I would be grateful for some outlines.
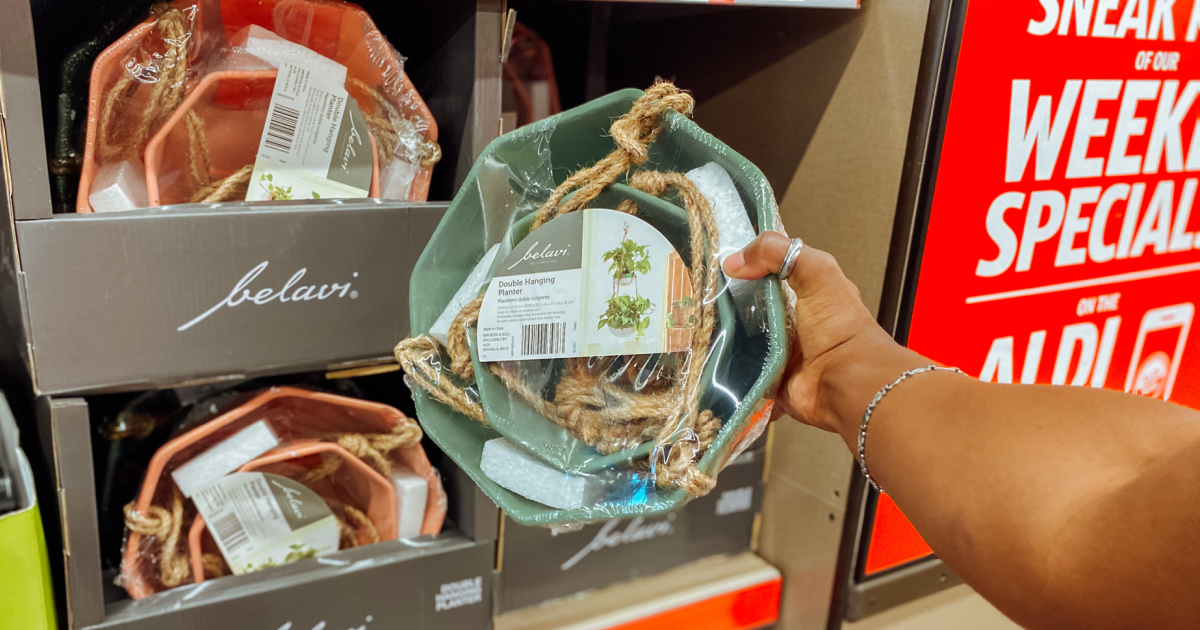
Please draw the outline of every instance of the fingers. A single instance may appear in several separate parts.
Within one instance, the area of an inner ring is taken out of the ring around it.
[[[791,241],[785,236],[777,232],[764,232],[742,250],[728,255],[724,263],[724,270],[729,277],[749,280],[761,278],[779,272]],[[800,251],[792,271],[787,280],[799,296],[803,296],[844,279],[836,260],[827,252],[805,245]]]
[[[729,255],[724,262],[725,273],[731,277],[750,280],[760,278],[778,272],[786,255],[790,242],[786,236],[777,232],[764,232],[742,250]]]

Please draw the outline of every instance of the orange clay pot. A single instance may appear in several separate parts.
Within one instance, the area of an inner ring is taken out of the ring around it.
[[[205,140],[208,147],[214,180],[226,177],[255,161],[260,139],[260,135],[245,133],[249,129],[264,129],[277,70],[255,70],[251,71],[218,71],[207,74],[192,90],[189,95],[147,143],[145,154],[146,183],[150,206],[189,202],[194,189],[189,172],[188,134],[184,118],[188,111],[195,110],[203,123]],[[379,197],[379,158],[374,138],[368,134],[371,144],[373,165],[369,197]]]
[[[395,540],[398,536],[397,499],[391,482],[360,459],[334,443],[313,441],[278,447],[242,466],[238,472],[259,472],[277,474],[293,479],[322,464],[322,453],[329,453],[342,458],[343,464],[329,476],[307,485],[321,496],[334,498],[363,511],[375,527],[381,540]],[[206,550],[220,552],[211,537],[205,538],[206,526],[202,516],[197,514],[188,536],[189,550],[195,581],[199,583],[205,580],[201,554]],[[357,532],[359,545],[372,543],[370,534],[361,527]]]
[[[347,76],[380,88],[405,112],[420,121],[425,139],[436,142],[438,134],[436,121],[404,72],[400,62],[377,27],[363,9],[347,2],[324,0],[177,0],[171,5],[179,8],[196,7],[192,37],[229,39],[247,26],[258,25],[292,42],[300,44],[347,67]],[[97,136],[101,112],[108,92],[113,87],[140,46],[157,44],[147,38],[153,36],[156,18],[151,17],[112,44],[97,57],[91,73],[86,139],[76,211],[82,213],[94,212],[87,198],[100,165]],[[432,166],[419,168],[410,187],[408,201],[423,201],[427,199],[432,170]],[[125,108],[143,111],[148,100],[151,85],[140,85],[123,100]],[[366,116],[375,110],[376,104],[348,82],[348,90]],[[214,23],[205,13],[214,11],[219,14],[219,32],[207,33],[202,25]],[[253,133],[239,132],[258,138],[261,125]],[[202,44],[192,50],[205,50]]]
[[[170,477],[171,471],[257,421],[265,420],[282,442],[310,441],[327,434],[342,432],[367,433],[389,433],[395,425],[414,422],[398,410],[386,405],[291,387],[277,387],[246,398],[241,403],[199,426],[171,440],[157,451],[151,461],[135,504],[137,512],[145,513],[152,504],[170,505],[174,484]],[[393,450],[388,457],[426,480],[429,490],[421,534],[438,534],[445,518],[446,496],[437,473],[419,444]],[[156,563],[141,549],[142,535],[130,530],[125,547],[121,572],[123,584],[135,600],[167,589],[158,579]],[[188,501],[186,512],[195,513]]]

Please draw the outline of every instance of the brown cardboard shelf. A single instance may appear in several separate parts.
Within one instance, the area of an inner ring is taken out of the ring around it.
[[[760,509],[766,449],[760,446],[745,453],[721,472],[715,489],[708,495],[690,502],[677,512],[650,518],[616,519],[588,525],[577,531],[554,534],[547,528],[523,527],[506,518],[502,532],[495,608],[501,614],[594,590],[638,578],[648,577],[708,557],[741,553],[752,549],[755,524]]]
[[[52,186],[45,139],[55,135],[55,109],[73,88],[59,75],[62,56],[92,35],[84,17],[102,9],[89,2],[70,0],[31,4],[28,0],[0,0],[0,86],[4,133],[0,137],[0,164],[7,176],[0,180],[0,242],[0,309],[18,337],[14,360],[24,362],[39,395],[127,391],[306,370],[345,367],[389,360],[394,344],[408,335],[409,273],[470,164],[499,128],[479,121],[499,118],[499,3],[463,0],[432,4],[417,2],[362,2],[386,36],[410,57],[405,69],[438,121],[443,157],[433,174],[429,203],[369,200],[310,203],[184,205],[106,214],[55,213],[72,205],[60,199],[71,186]],[[61,20],[64,13],[77,13],[82,19]]]
[[[156,442],[144,436],[107,441],[91,437],[137,397],[134,393],[73,398],[41,397],[38,404],[39,426],[47,433],[61,528],[65,584],[65,622],[68,629],[100,628],[141,629],[175,627],[197,630],[246,627],[246,620],[271,628],[343,627],[348,628],[487,628],[491,621],[498,511],[475,486],[452,481],[445,486],[449,489],[449,518],[440,533],[367,545],[260,572],[185,585],[135,600],[114,583],[125,538],[121,508],[130,489],[122,471],[140,470],[138,462],[149,455]],[[392,382],[356,383],[352,386],[364,398],[392,404],[405,395],[397,374]],[[456,474],[434,449],[428,453],[448,481]],[[318,382],[315,375],[297,375],[301,382]]]
[[[41,394],[133,390],[326,367],[356,361],[387,360],[395,343],[407,335],[409,271],[444,212],[444,204],[365,202],[247,209],[244,204],[138,211],[109,215],[58,215],[51,219],[15,222],[20,251],[19,304],[10,304],[23,326],[25,352],[36,390]]]
[[[661,574],[614,585],[572,598],[502,614],[496,617],[494,627],[498,630],[594,630],[608,628],[632,630],[689,627],[702,623],[702,627],[727,630],[746,630],[770,627],[778,617],[781,574],[776,568],[754,554],[747,552],[730,556],[714,557],[692,562]]]
[[[490,577],[494,548],[489,542],[474,542],[456,533],[418,542],[392,541],[282,567],[273,571],[181,587],[143,600],[128,600],[108,606],[104,620],[86,628],[133,630],[173,627],[196,630],[247,627],[247,622],[263,628],[408,628],[433,630],[444,628],[488,628],[491,615]]]

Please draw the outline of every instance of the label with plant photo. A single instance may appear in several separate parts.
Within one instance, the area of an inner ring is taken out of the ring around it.
[[[306,486],[281,475],[251,472],[230,474],[213,483],[192,498],[207,527],[233,573],[238,575],[284,564],[338,550],[339,545],[338,524],[331,510],[322,498]]]
[[[346,68],[321,56],[320,61],[313,59],[298,59],[281,62],[272,95],[247,193],[246,200],[290,200],[332,198],[359,198],[368,196],[373,174],[374,152],[365,120],[355,100],[345,90]]]
[[[480,358],[483,362],[514,360],[676,352],[688,349],[696,322],[696,304],[686,266],[669,241],[656,228],[635,216],[609,209],[590,209],[558,216],[519,242],[497,267],[482,304],[477,331]]]

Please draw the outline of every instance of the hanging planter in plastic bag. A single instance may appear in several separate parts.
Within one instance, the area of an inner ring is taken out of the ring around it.
[[[311,488],[328,503],[335,494],[347,495],[330,506],[343,517],[340,534],[350,546],[359,546],[398,538],[397,502],[395,491],[390,481],[374,468],[334,443],[314,441],[298,443],[271,451],[239,468],[238,472],[264,472],[294,479]],[[205,582],[205,560],[220,552],[207,530],[208,525],[199,514],[193,522],[188,537],[188,549],[195,583]]]
[[[780,229],[772,191],[758,169],[690,121],[691,98],[664,82],[645,92],[626,89],[500,137],[484,150],[414,269],[410,303],[414,337],[399,343],[395,355],[407,374],[425,430],[515,521],[525,524],[557,524],[665,512],[710,491],[721,468],[763,431],[786,358],[785,298],[778,279],[727,281],[720,270],[719,257],[749,243],[756,231]]]
[[[336,0],[179,0],[153,6],[152,15],[102,52],[95,61],[90,78],[86,141],[75,208],[79,212],[122,210],[172,203],[369,196],[417,201],[426,200],[433,165],[440,159],[435,120],[403,71],[402,60],[361,7]],[[265,176],[283,167],[289,182]]]
[[[261,568],[260,563],[239,561],[236,567],[228,554],[233,544],[246,544],[245,527],[223,519],[211,527],[200,514],[199,502],[216,495],[255,495],[250,491],[211,490],[240,473],[261,474],[266,481],[261,487],[288,485],[276,499],[297,510],[304,501],[315,525],[307,526],[299,514],[288,522],[296,530],[276,537],[285,543],[307,543],[298,532],[316,529],[326,520],[330,551],[420,534],[439,534],[446,512],[446,497],[439,477],[420,445],[422,429],[398,410],[382,404],[290,387],[279,387],[242,397],[230,408],[168,442],[155,453],[136,499],[125,510],[128,531],[121,568],[121,583],[135,599],[211,577]],[[209,527],[225,531],[224,547],[219,548]],[[417,498],[413,505],[401,505],[400,496]],[[243,506],[237,508],[240,514],[256,511]],[[273,528],[266,524],[257,528],[265,532]],[[274,542],[268,540],[258,546],[267,548]]]

